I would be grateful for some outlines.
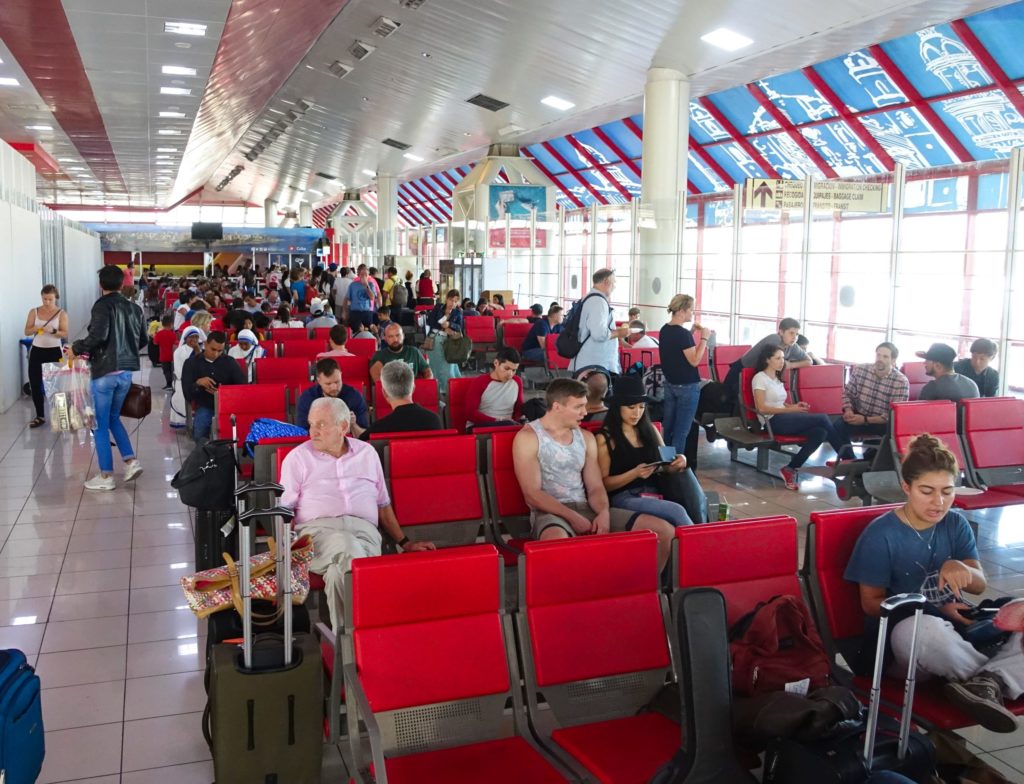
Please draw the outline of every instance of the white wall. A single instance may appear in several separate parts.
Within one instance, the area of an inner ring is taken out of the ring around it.
[[[0,410],[5,410],[20,398],[21,358],[19,351],[23,351],[17,342],[23,335],[27,311],[39,303],[39,291],[41,287],[41,247],[39,214],[0,200]]]
[[[97,272],[103,264],[99,239],[71,226],[64,226],[65,279],[64,289],[61,293],[61,304],[69,314],[69,333],[73,339],[81,336],[87,327],[92,305],[99,295]]]

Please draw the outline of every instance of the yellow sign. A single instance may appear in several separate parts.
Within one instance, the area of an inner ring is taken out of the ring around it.
[[[882,183],[851,182],[834,180],[816,180],[813,184],[813,210],[827,212],[836,211],[878,213],[888,211],[889,185]],[[805,205],[805,183],[801,180],[747,178],[744,190],[744,204],[747,209],[770,210],[803,210]]]

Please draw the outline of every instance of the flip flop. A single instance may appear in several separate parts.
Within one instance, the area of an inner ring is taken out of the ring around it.
[[[44,418],[36,417],[29,423],[29,427],[34,429],[39,427],[46,423]]]

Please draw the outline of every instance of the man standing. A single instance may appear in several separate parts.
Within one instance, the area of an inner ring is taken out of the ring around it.
[[[986,338],[979,338],[973,342],[970,348],[971,357],[958,360],[954,363],[953,369],[956,373],[974,382],[978,386],[981,397],[997,397],[999,387],[999,372],[989,365],[998,353],[998,347],[996,343]]]
[[[919,399],[923,401],[932,400],[949,400],[955,402],[965,398],[979,398],[979,390],[977,384],[970,379],[953,371],[953,364],[956,359],[956,351],[945,344],[935,343],[925,352],[917,352],[917,356],[925,360],[925,373],[933,379],[925,385],[921,391]]]
[[[344,311],[343,305],[347,296],[348,289],[352,281],[352,274],[350,268],[346,267],[342,267],[339,271],[338,275],[335,279],[334,285],[332,290],[334,306],[334,314],[342,321],[347,321],[347,315]]]
[[[411,367],[416,377],[427,379],[434,378],[428,361],[421,350],[411,345],[404,345],[404,331],[399,324],[392,322],[384,329],[384,345],[371,357],[369,373],[374,383],[380,379],[383,367],[388,363],[401,360]]]
[[[309,569],[323,576],[332,626],[340,630],[343,618],[344,576],[354,558],[381,555],[381,526],[404,552],[435,549],[431,542],[413,542],[403,533],[392,508],[379,457],[370,445],[346,438],[352,414],[343,401],[337,398],[320,398],[309,409],[310,440],[293,449],[285,458],[281,466],[282,504],[295,510],[295,525],[300,532],[312,536],[315,554]]]
[[[369,329],[373,322],[373,314],[382,303],[377,285],[369,275],[366,265],[362,264],[358,267],[356,280],[352,281],[348,288],[344,301],[344,308],[347,313],[349,325],[354,333],[362,327]]]
[[[224,353],[226,338],[225,332],[213,331],[207,336],[203,351],[192,356],[184,363],[182,374],[182,388],[185,399],[190,403],[195,403],[196,407],[193,419],[193,436],[198,443],[210,438],[214,413],[214,392],[222,385],[246,384],[246,377],[237,361]]]
[[[894,366],[899,353],[897,347],[889,342],[883,342],[876,347],[875,363],[856,365],[851,370],[849,380],[844,388],[842,398],[842,420],[836,424],[836,429],[844,442],[851,442],[851,434],[877,436],[887,435],[891,403],[909,400],[909,380]]]
[[[341,399],[352,413],[351,432],[358,438],[369,426],[368,407],[362,394],[354,388],[343,383],[341,370],[336,360],[331,358],[319,359],[315,366],[317,383],[305,390],[300,396],[296,404],[295,425],[309,430],[309,412],[314,401],[324,397]]]
[[[93,305],[86,337],[74,342],[68,354],[69,364],[78,354],[87,354],[90,360],[91,386],[96,423],[94,434],[99,474],[83,483],[86,489],[96,491],[114,490],[113,457],[110,442],[111,434],[126,465],[125,482],[135,479],[143,470],[134,453],[129,436],[120,419],[120,412],[131,385],[132,372],[140,369],[139,353],[147,344],[147,332],[141,310],[119,294],[125,274],[118,266],[108,265],[99,270],[99,283],[103,294]]]
[[[513,443],[513,457],[515,474],[531,511],[532,536],[539,540],[560,539],[592,534],[645,529],[653,531],[658,537],[659,568],[663,568],[668,560],[671,541],[674,537],[674,527],[666,521],[651,515],[610,508],[598,461],[596,442],[593,435],[579,427],[586,410],[586,385],[570,379],[555,379],[546,390],[547,413],[543,417],[527,424],[516,436]]]
[[[393,409],[391,413],[375,422],[366,432],[366,436],[381,433],[439,430],[443,429],[441,421],[436,413],[419,405],[413,401],[415,379],[411,367],[403,362],[392,362],[384,366],[380,378],[384,396],[389,406]]]
[[[614,271],[606,268],[595,271],[592,277],[593,287],[582,301],[578,336],[581,346],[579,353],[571,360],[569,369],[575,376],[578,372],[587,368],[597,367],[616,374],[621,371],[619,359],[619,340],[629,335],[628,326],[614,327],[614,316],[609,300],[616,283]]]

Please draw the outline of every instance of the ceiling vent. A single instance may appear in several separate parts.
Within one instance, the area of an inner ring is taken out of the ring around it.
[[[338,78],[343,78],[352,72],[353,67],[336,60],[327,66],[328,71]]]
[[[489,145],[487,157],[511,157],[515,158],[520,156],[520,149],[518,145],[505,143],[496,143]]]
[[[361,201],[361,196],[359,191],[344,191],[343,201]]]
[[[410,144],[405,143],[389,138],[385,138],[387,139],[382,140],[382,143],[393,148],[401,150],[407,150],[411,148]]]
[[[497,112],[509,106],[509,104],[481,93],[475,95],[469,99],[466,102],[493,112]]]
[[[338,179],[337,175],[333,175],[323,172],[316,172],[315,175],[316,176],[326,180],[332,181]]]
[[[412,10],[416,10],[422,7],[428,0],[398,0],[401,7]]]
[[[366,58],[374,51],[376,47],[362,41],[356,40],[350,48],[349,51],[356,60],[360,61]]]
[[[401,23],[386,17],[381,16],[373,23],[372,28],[373,33],[378,37],[386,39],[399,29]]]

